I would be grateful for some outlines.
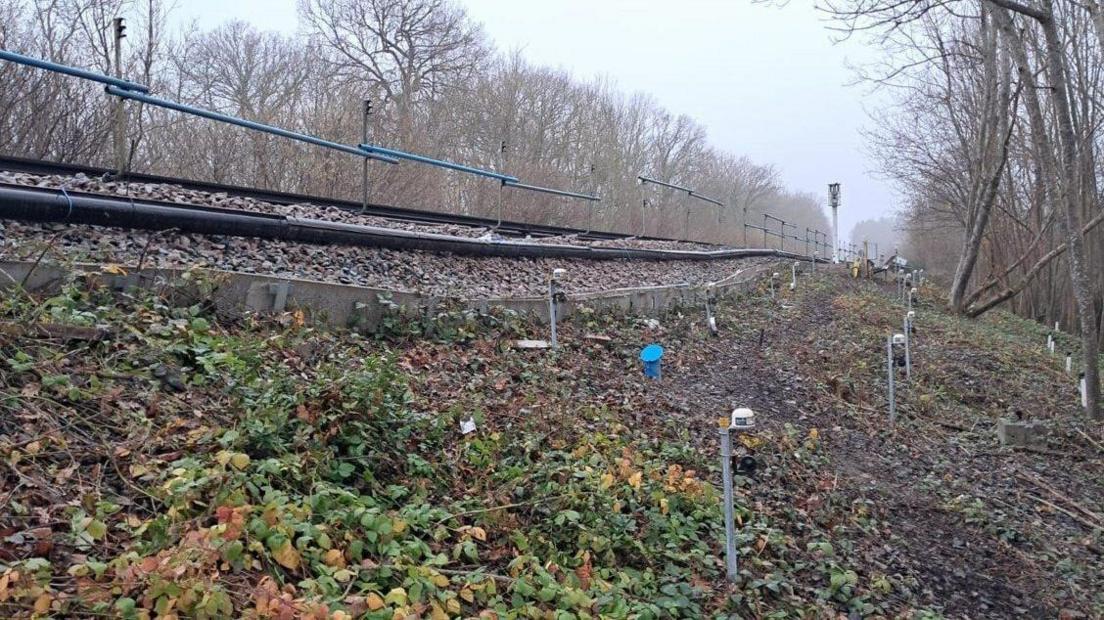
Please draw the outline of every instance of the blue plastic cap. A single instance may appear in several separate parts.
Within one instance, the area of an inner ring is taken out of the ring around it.
[[[663,347],[658,344],[650,344],[643,348],[640,354],[640,359],[646,363],[658,361],[662,358],[664,350]]]

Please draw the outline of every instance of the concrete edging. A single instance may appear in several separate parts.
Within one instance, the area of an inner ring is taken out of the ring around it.
[[[435,313],[442,304],[453,301],[461,308],[486,312],[495,308],[506,309],[547,322],[549,318],[548,297],[489,298],[469,300],[425,295],[414,292],[348,285],[293,278],[207,269],[148,268],[133,272],[113,273],[107,265],[82,263],[67,266],[19,261],[0,261],[0,289],[9,289],[23,282],[29,291],[54,291],[70,276],[82,276],[117,290],[138,287],[153,289],[169,289],[182,293],[194,302],[206,298],[220,315],[236,318],[252,314],[272,314],[295,308],[302,310],[313,319],[333,326],[353,326],[371,331],[377,328],[385,317],[397,310],[426,315]],[[676,307],[705,303],[705,286],[683,283],[673,285],[593,291],[572,295],[560,308],[560,318],[566,318],[581,307],[644,315],[657,315]],[[778,268],[771,263],[738,270],[730,276],[713,283],[715,296],[725,296],[754,289],[756,279]]]

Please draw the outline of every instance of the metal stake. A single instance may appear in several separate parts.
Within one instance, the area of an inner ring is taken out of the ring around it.
[[[733,476],[731,465],[731,440],[729,427],[721,427],[720,432],[722,471],[724,494],[724,510],[726,545],[726,576],[729,582],[736,582],[738,573],[737,554],[735,538]]]
[[[910,355],[911,325],[907,314],[904,319],[905,351],[906,380],[911,380],[911,359]]]
[[[557,330],[557,303],[556,301],[557,285],[555,280],[551,280],[549,284],[549,300],[550,322],[551,334],[550,332],[551,345],[553,349],[558,349]]]
[[[891,427],[895,426],[896,413],[895,390],[895,372],[893,354],[892,334],[887,336],[887,389],[889,405],[889,418]]]

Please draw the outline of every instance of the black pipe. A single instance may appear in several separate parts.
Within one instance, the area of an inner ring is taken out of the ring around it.
[[[182,233],[250,237],[315,244],[349,245],[491,257],[588,259],[593,260],[714,260],[770,256],[805,259],[803,255],[767,249],[743,249],[712,251],[661,250],[611,248],[548,244],[491,241],[437,234],[414,232],[228,209],[14,186],[0,184],[0,218],[41,223],[62,223],[148,230],[174,229]]]
[[[308,203],[321,207],[333,207],[362,213],[363,205],[360,201],[354,201],[199,181],[187,179],[131,172],[127,172],[123,178],[129,182],[174,185],[191,190],[251,198],[259,201],[287,205]],[[453,224],[473,227],[494,228],[498,222],[492,218],[420,210],[372,203],[364,214],[397,220],[431,224]],[[37,175],[51,175],[74,176],[80,173],[90,177],[100,177],[113,173],[110,169],[91,166],[36,160],[0,155],[0,169]],[[569,235],[585,233],[586,238],[604,240],[628,239],[634,235],[613,232],[593,231],[556,226],[503,221],[498,230],[504,234],[528,235],[536,237]],[[670,240],[650,237],[639,237],[643,239]]]

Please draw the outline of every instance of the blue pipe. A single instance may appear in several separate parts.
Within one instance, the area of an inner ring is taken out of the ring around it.
[[[661,181],[641,175],[637,177],[641,182],[654,184],[673,189],[687,192],[693,195],[693,190],[685,187]]]
[[[105,89],[109,94],[201,117],[279,136],[363,157],[367,157],[380,161],[397,165],[398,160],[388,157],[371,154],[354,147],[283,129],[235,117],[158,98],[145,94],[134,92],[109,85]]]
[[[519,180],[515,177],[451,162],[431,158],[424,156],[367,144],[360,144],[359,148],[367,153],[408,160],[476,175],[495,179],[507,183],[515,183]]]
[[[117,78],[82,69],[35,58],[9,51],[0,49],[0,59],[28,66],[95,81],[129,91],[148,93],[149,87]]]
[[[560,196],[572,198],[576,198],[589,201],[600,201],[600,197],[591,195],[560,190],[525,184],[515,182],[505,181],[503,186]]]
[[[705,196],[697,193],[691,190],[690,195],[693,197],[698,199],[721,207],[725,206],[722,202]]]

